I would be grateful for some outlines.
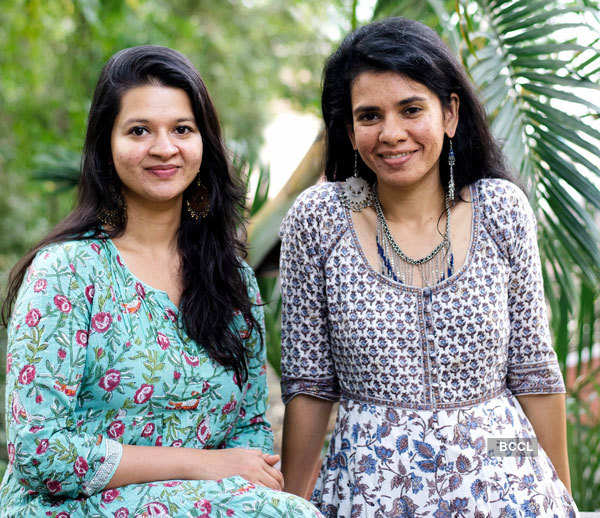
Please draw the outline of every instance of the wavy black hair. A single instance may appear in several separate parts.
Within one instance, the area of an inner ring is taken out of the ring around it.
[[[424,85],[437,95],[444,107],[448,107],[452,92],[460,98],[458,126],[453,141],[453,148],[456,158],[456,165],[454,169],[456,193],[460,193],[462,188],[483,177],[512,179],[506,167],[504,157],[489,128],[484,110],[463,68],[437,34],[430,28],[419,22],[399,17],[392,17],[366,25],[349,34],[326,62],[323,75],[322,110],[326,128],[326,144],[325,175],[330,182],[344,180],[353,174],[354,153],[346,128],[352,124],[351,101],[351,88],[356,77],[363,72],[396,72]],[[375,175],[358,156],[358,173],[370,183],[375,181]],[[445,160],[440,160],[441,184],[447,189],[449,173],[448,165]],[[449,140],[445,135],[442,156],[447,156]]]
[[[2,323],[7,326],[18,291],[28,267],[39,250],[47,245],[73,239],[113,237],[121,235],[125,229],[126,220],[104,229],[100,219],[102,211],[115,206],[115,185],[121,185],[112,162],[111,133],[124,93],[132,88],[149,84],[179,88],[187,92],[203,143],[203,154],[199,175],[208,192],[211,212],[199,222],[193,221],[182,208],[181,224],[178,233],[178,248],[181,255],[183,288],[180,304],[183,325],[188,335],[207,351],[210,357],[225,367],[233,369],[240,386],[248,379],[247,356],[241,336],[230,327],[235,311],[239,310],[252,329],[258,330],[263,341],[261,328],[252,314],[241,259],[246,257],[246,248],[239,231],[242,227],[245,192],[230,166],[222,139],[216,111],[203,81],[192,63],[178,51],[159,46],[139,46],[122,50],[111,57],[102,70],[92,100],[83,152],[77,203],[73,211],[16,264],[9,277],[8,292],[2,308]],[[185,190],[184,197],[193,196],[197,185],[195,181]]]

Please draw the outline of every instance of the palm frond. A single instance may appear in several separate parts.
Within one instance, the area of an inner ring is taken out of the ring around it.
[[[468,71],[481,93],[495,135],[500,141],[512,168],[535,196],[532,201],[536,207],[545,201],[540,224],[547,239],[558,241],[590,280],[600,281],[600,252],[597,227],[594,219],[579,209],[587,203],[600,209],[600,169],[592,159],[600,154],[600,129],[592,123],[600,114],[600,109],[596,100],[600,89],[597,74],[588,71],[599,62],[600,51],[598,47],[582,45],[571,40],[573,30],[591,32],[583,17],[585,7],[559,0],[547,1],[510,0],[489,2],[481,0],[476,2],[478,9],[473,13],[472,2],[459,2],[460,21],[456,29],[463,37],[461,55]],[[592,43],[597,45],[600,39],[596,38]]]
[[[55,148],[52,153],[42,154],[38,155],[35,160],[36,166],[30,173],[30,178],[37,181],[46,182],[52,187],[50,189],[52,194],[56,194],[68,191],[76,187],[78,183],[80,174],[80,155],[69,150],[61,148]]]

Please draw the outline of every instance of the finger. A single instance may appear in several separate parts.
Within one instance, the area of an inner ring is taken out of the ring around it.
[[[261,457],[265,455],[260,449],[256,449],[252,448],[253,449],[247,448],[249,449],[243,449],[244,452],[250,454],[252,454],[252,456],[261,456]]]
[[[275,479],[279,483],[280,487],[280,489],[283,489],[284,485],[284,479],[282,473],[278,470],[270,466],[266,466],[265,469],[269,475]]]
[[[281,487],[278,481],[265,471],[263,471],[259,477],[259,483],[260,483],[265,486],[274,490],[281,490]]]
[[[276,464],[280,459],[280,455],[274,454],[265,454],[264,453],[263,458],[268,464],[272,466]]]

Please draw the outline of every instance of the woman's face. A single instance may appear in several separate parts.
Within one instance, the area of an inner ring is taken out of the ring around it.
[[[202,138],[198,129],[188,95],[183,89],[153,85],[145,85],[127,90],[121,100],[121,108],[116,118],[112,129],[111,138],[112,159],[117,173],[123,184],[123,194],[127,202],[150,202],[154,204],[181,200],[184,191],[194,179],[200,168],[203,151]]]
[[[373,72],[367,71],[358,75],[351,85],[352,125],[347,129],[354,148],[358,150],[363,161],[377,175],[378,183],[396,187],[406,187],[415,185],[428,179],[439,181],[439,160],[445,134],[453,138],[458,121],[458,97],[453,93],[449,108],[444,109],[437,95],[422,84],[396,72]]]

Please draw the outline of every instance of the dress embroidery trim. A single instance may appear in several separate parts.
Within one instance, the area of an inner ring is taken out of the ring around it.
[[[123,446],[117,441],[105,438],[106,449],[105,452],[105,460],[89,482],[83,484],[83,492],[87,497],[103,489],[108,484],[119,464],[123,453]]]

